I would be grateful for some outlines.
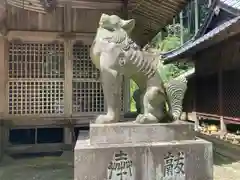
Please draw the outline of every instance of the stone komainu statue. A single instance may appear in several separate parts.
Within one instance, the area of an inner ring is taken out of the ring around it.
[[[124,20],[115,15],[102,14],[94,41],[90,50],[90,55],[92,60],[96,67],[100,70],[103,90],[107,105],[107,114],[98,116],[95,123],[112,123],[119,122],[120,118],[120,93],[123,75],[135,81],[139,88],[141,93],[138,93],[141,104],[141,114],[138,115],[135,122],[140,123],[156,123],[161,121],[166,115],[170,115],[175,120],[179,119],[182,111],[182,104],[187,82],[185,78],[170,81],[164,84],[158,71],[158,66],[160,62],[158,54],[142,51],[138,45],[132,41],[129,35],[132,31],[135,25],[135,19]],[[165,107],[167,103],[168,108]]]

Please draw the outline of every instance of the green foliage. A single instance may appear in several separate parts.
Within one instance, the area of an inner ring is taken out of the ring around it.
[[[163,39],[162,38],[161,39],[162,35],[161,33],[158,33],[156,37],[155,37],[151,43],[152,46],[162,52],[167,52],[171,50],[175,49],[181,46],[181,30],[179,22],[178,24],[175,24],[169,25],[166,27],[167,33]],[[187,28],[183,28],[183,41],[184,39],[188,39],[193,36],[192,35]]]
[[[166,37],[165,38],[163,41],[159,42],[158,49],[162,51],[160,52],[166,52],[174,49],[180,46],[181,44],[181,42],[180,37],[172,35],[170,35]]]
[[[152,45],[154,47],[160,51],[163,52],[167,52],[175,49],[181,46],[181,41],[180,24],[171,24],[173,25],[169,25],[166,27],[167,31],[167,35],[162,41],[161,38],[155,38],[155,40]],[[184,73],[190,69],[194,67],[192,63],[187,63],[179,62],[181,63],[175,62],[177,63],[173,63],[165,65],[160,64],[159,67],[159,72],[164,82],[166,82],[172,78],[175,78]],[[187,29],[185,28],[183,28],[183,34],[186,38],[187,37],[191,36]],[[156,35],[159,36],[159,35],[160,34]]]
[[[185,72],[185,70],[179,68],[174,64],[166,64],[168,65],[163,65],[159,66],[158,70],[162,79],[164,83],[169,81],[170,79],[175,78],[181,74]]]
[[[131,96],[130,101],[130,111],[132,112],[136,112],[137,111],[136,108],[136,104],[133,98],[133,94],[136,89],[138,89],[138,87],[136,83],[134,81],[130,80],[130,98]]]

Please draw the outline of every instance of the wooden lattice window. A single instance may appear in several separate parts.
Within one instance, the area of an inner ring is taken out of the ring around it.
[[[239,77],[240,73],[238,69],[237,70],[225,71],[223,73],[223,83],[222,90],[223,96],[222,94],[223,102],[223,115],[229,117],[240,117],[240,112],[239,108],[240,104],[240,93]]]
[[[197,77],[196,88],[196,96],[197,100],[196,104],[197,112],[211,114],[219,114],[219,101],[218,78],[217,74],[212,74],[205,77]]]
[[[98,79],[100,75],[98,70],[96,69],[92,63],[89,55],[89,51],[90,45],[76,44],[75,43],[73,47],[73,112],[75,113],[84,112],[88,113],[89,112],[103,112],[105,107],[104,106],[104,98],[100,81]]]
[[[9,79],[8,84],[8,113],[13,115],[17,115],[52,114],[60,114],[64,113],[64,107],[63,103],[64,99],[64,43],[51,43],[17,42],[10,42],[9,47],[8,75]]]
[[[80,44],[77,43],[73,45],[73,113],[98,113],[106,111],[104,97],[100,80],[100,75],[99,70],[96,69],[90,58],[89,53],[90,45]],[[122,92],[121,102],[122,106],[122,111],[123,109],[123,94]]]

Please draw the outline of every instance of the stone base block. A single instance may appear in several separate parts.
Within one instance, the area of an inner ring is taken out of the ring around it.
[[[213,180],[213,165],[212,144],[203,140],[187,140],[175,142],[144,143],[107,144],[90,145],[90,140],[81,139],[81,136],[76,143],[75,150],[74,179],[77,180]]]
[[[133,143],[138,143],[145,142],[143,143],[157,142],[170,141],[191,140],[195,140],[194,124],[189,123],[185,122],[179,121],[179,123],[168,123],[146,124],[140,124],[128,122],[126,123],[102,124],[90,124],[90,138],[91,144],[112,144]]]

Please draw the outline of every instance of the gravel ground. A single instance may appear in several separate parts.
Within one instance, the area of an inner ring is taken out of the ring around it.
[[[214,157],[214,180],[240,180],[240,162],[233,162],[226,158],[215,154]]]
[[[73,180],[73,154],[74,153],[68,152],[61,155],[63,156],[57,157],[57,156],[33,158],[17,159],[13,159],[9,157],[5,157],[0,165],[0,180]]]
[[[0,165],[0,180],[73,180],[73,154],[70,152],[66,152],[60,157],[47,157],[23,159],[16,159],[14,160],[6,156],[3,161]],[[232,162],[228,159],[215,154],[214,161],[215,166],[214,167],[214,180],[240,180],[240,162]]]

